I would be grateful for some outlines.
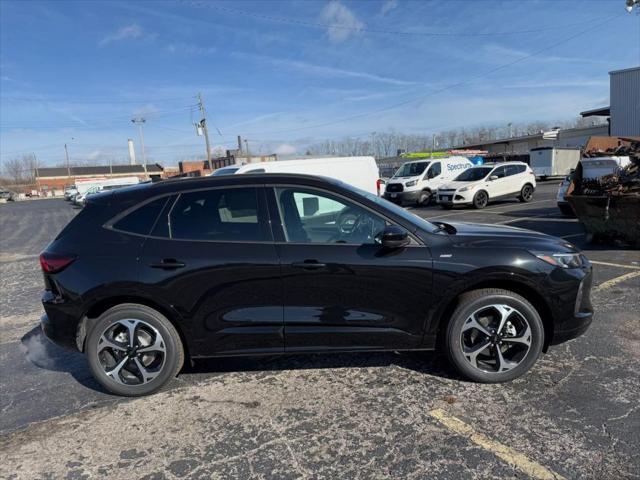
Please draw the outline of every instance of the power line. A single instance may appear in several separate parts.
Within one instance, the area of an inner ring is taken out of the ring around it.
[[[71,99],[65,100],[61,99],[39,98],[12,96],[0,96],[0,101],[19,101],[33,103],[52,103],[85,104],[128,104],[139,105],[151,103],[170,103],[176,101],[184,101],[185,97],[164,98],[158,99],[136,100],[123,100],[107,99],[104,97],[99,100],[79,100]]]
[[[263,135],[280,134],[319,128],[345,122],[349,120],[374,115],[395,109],[415,102],[420,101],[451,89],[467,85],[480,78],[485,77],[503,69],[521,62],[545,52],[556,48],[560,45],[587,33],[594,31],[599,27],[611,21],[624,15],[624,13],[612,16],[597,24],[591,26],[589,29],[581,31],[559,40],[552,44],[509,62],[500,65],[475,76],[471,76],[466,80],[445,86],[429,93],[385,107],[366,112],[351,115],[330,121],[322,123],[307,126],[284,130],[264,132],[245,133],[250,135],[252,134]]]
[[[569,28],[575,26],[581,26],[587,24],[591,24],[600,18],[598,17],[580,22],[543,27],[534,29],[497,32],[428,32],[402,31],[382,29],[376,29],[361,27],[353,27],[345,25],[329,24],[275,16],[217,5],[213,5],[200,2],[188,1],[192,6],[201,6],[222,12],[240,16],[275,22],[308,27],[321,28],[387,35],[441,37],[487,37],[517,35],[536,33]]]

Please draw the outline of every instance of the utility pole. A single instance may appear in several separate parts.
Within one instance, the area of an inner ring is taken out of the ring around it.
[[[436,133],[432,134],[432,143],[431,154],[431,158],[433,158],[436,142]]]
[[[142,117],[136,117],[131,120],[133,123],[138,125],[141,144],[142,155],[143,159],[143,167],[146,180],[150,178],[147,171],[147,163],[145,149],[144,145],[143,128],[143,124],[147,121]]]
[[[201,93],[198,93],[197,97],[198,101],[198,104],[202,118],[200,121],[200,126],[202,127],[205,138],[207,167],[210,171],[212,169],[211,158],[210,144],[207,125],[206,122],[206,113]]]
[[[71,176],[70,173],[70,161],[69,157],[67,144],[65,143],[64,145],[66,162],[68,177],[69,180]]]
[[[251,163],[250,158],[249,148],[248,143],[248,141],[245,137],[244,141],[245,145],[245,149],[246,153],[245,152],[247,159],[247,163]]]

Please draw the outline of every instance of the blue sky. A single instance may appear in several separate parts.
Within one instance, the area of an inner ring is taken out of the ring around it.
[[[57,164],[64,160],[63,144],[68,142],[71,159],[125,159],[127,138],[139,139],[130,118],[142,114],[147,120],[144,131],[148,157],[166,164],[204,153],[203,139],[196,136],[192,123],[199,116],[193,110],[196,92],[201,92],[207,108],[213,146],[232,147],[238,133],[248,138],[252,151],[302,153],[305,145],[326,139],[391,130],[426,134],[451,128],[573,118],[581,110],[608,104],[608,71],[640,65],[640,15],[625,13],[623,0],[469,1],[411,1],[407,0],[335,1],[254,1],[212,2],[200,1],[125,2],[1,1],[0,6],[0,153],[3,159],[34,151],[41,164]]]

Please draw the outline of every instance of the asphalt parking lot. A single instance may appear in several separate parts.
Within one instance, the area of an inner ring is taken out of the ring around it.
[[[106,394],[91,377],[83,355],[58,348],[44,339],[39,329],[41,277],[37,254],[78,211],[61,199],[0,204],[0,382],[1,402],[0,477],[5,478],[337,478],[570,478],[616,479],[640,477],[640,251],[588,244],[577,220],[561,216],[555,205],[556,181],[540,185],[531,204],[503,201],[482,210],[443,210],[436,206],[410,209],[414,213],[429,219],[505,224],[560,236],[581,247],[594,263],[595,287],[592,296],[596,312],[594,324],[583,337],[550,349],[527,375],[509,384],[481,385],[460,380],[439,354],[394,353],[307,355],[202,361],[184,371],[169,389],[148,398],[125,399]]]

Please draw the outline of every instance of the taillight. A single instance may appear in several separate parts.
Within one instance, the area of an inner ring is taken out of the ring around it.
[[[380,196],[381,188],[381,179],[377,179],[376,183],[377,195]]]
[[[58,273],[66,268],[76,259],[76,255],[63,254],[59,254],[47,252],[42,252],[39,258],[42,270],[46,273]]]

